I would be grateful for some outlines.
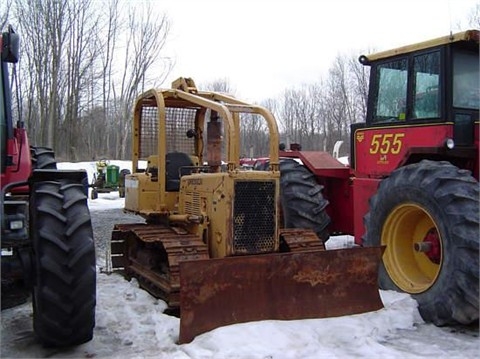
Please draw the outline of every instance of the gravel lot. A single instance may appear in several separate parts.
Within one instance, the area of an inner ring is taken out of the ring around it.
[[[108,209],[100,211],[91,211],[91,217],[93,230],[96,249],[97,266],[102,267],[106,266],[105,262],[107,245],[109,242],[114,225],[120,223],[143,223],[144,221],[142,217],[128,213],[124,213],[122,209]]]

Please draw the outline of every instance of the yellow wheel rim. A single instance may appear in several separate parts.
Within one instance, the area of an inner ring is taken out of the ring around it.
[[[391,279],[402,290],[410,294],[422,293],[433,285],[440,272],[443,259],[442,241],[436,223],[424,208],[416,204],[408,203],[397,206],[388,216],[382,231],[381,243],[387,247],[383,259],[385,267]]]

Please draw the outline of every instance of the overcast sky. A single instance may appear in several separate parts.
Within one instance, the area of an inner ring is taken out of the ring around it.
[[[156,0],[155,7],[166,14],[170,20],[171,26],[167,51],[175,60],[176,64],[163,86],[169,86],[171,81],[181,76],[193,78],[198,85],[226,78],[239,98],[258,102],[264,99],[277,97],[285,89],[316,81],[327,72],[335,57],[340,54],[357,56],[370,49],[379,51],[448,34],[452,31],[466,30],[468,26],[468,17],[479,0],[288,0]]]

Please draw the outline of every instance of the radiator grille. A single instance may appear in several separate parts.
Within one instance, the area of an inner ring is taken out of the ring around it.
[[[236,181],[235,185],[234,212],[233,217],[234,221],[233,226],[233,250],[234,254],[251,254],[267,252],[273,252],[275,249],[275,231],[276,215],[275,192],[275,182],[271,181]]]

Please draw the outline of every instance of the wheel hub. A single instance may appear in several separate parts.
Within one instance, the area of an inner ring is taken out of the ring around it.
[[[435,228],[431,228],[426,235],[423,241],[415,243],[414,246],[415,251],[419,252],[423,252],[434,264],[439,264],[441,259],[441,248],[438,233]]]
[[[425,208],[415,203],[403,203],[392,210],[384,223],[381,242],[386,248],[383,260],[386,269],[393,282],[403,291],[413,294],[421,293],[429,289],[435,282],[441,270],[442,258],[442,242],[436,223]]]

